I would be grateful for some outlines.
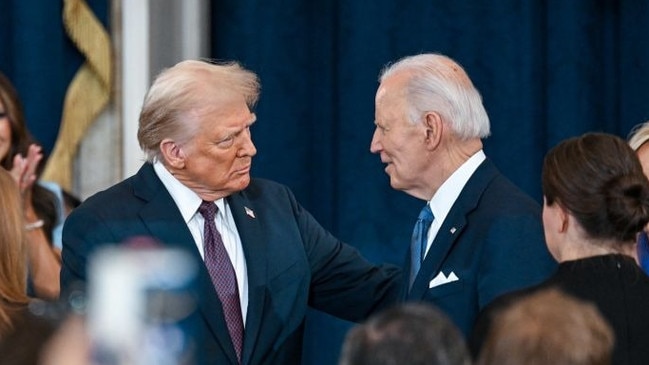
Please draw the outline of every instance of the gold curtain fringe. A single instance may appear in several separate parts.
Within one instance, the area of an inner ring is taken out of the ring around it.
[[[84,0],[64,0],[63,23],[70,38],[86,59],[71,82],[67,90],[64,102],[62,118],[57,139],[42,176],[43,180],[56,182],[64,189],[69,191],[72,187],[72,178],[73,162],[80,143],[90,126],[110,101],[112,85],[112,58],[110,37]]]

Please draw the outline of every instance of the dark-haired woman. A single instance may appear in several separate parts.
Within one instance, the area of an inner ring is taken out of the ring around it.
[[[37,183],[37,170],[42,157],[41,147],[34,143],[26,128],[22,107],[15,89],[8,79],[0,72],[0,166],[9,172],[18,185],[23,204],[23,212],[25,219],[25,229],[27,233],[28,266],[29,272],[30,295],[41,299],[54,300],[58,298],[60,290],[59,280],[60,264],[60,250],[53,246],[52,237],[53,228],[59,218],[56,197],[49,190]]]
[[[489,321],[496,312],[522,296],[543,288],[556,287],[579,298],[593,302],[613,328],[615,335],[613,364],[648,364],[649,357],[649,278],[637,264],[636,235],[649,223],[649,184],[636,155],[623,139],[612,135],[600,133],[589,133],[582,136],[565,140],[552,149],[545,157],[542,180],[544,198],[543,221],[547,245],[554,258],[560,263],[556,273],[539,286],[502,297],[488,307],[476,326],[471,346],[475,355],[488,331]]]

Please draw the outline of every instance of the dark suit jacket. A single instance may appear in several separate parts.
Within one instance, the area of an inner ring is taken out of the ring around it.
[[[480,310],[496,297],[504,293],[536,284],[549,276],[556,267],[556,263],[549,253],[545,244],[539,205],[523,193],[502,175],[489,160],[485,160],[472,175],[451,209],[433,242],[409,293],[405,293],[407,301],[429,301],[446,312],[464,334],[469,334]],[[430,288],[430,282],[441,272],[447,277],[453,272],[458,280]],[[404,272],[409,272],[409,258],[408,263]]]
[[[647,364],[649,357],[649,289],[649,278],[635,262],[633,258],[623,255],[610,254],[563,262],[559,266],[555,274],[539,285],[502,296],[489,305],[480,316],[470,342],[471,351],[474,357],[478,355],[482,345],[486,339],[492,321],[498,313],[516,303],[520,298],[538,291],[550,288],[557,288],[580,299],[594,303],[612,328],[615,335],[615,344],[612,363],[617,365],[626,364]]]
[[[253,179],[246,189],[227,198],[240,235],[246,260],[249,285],[249,304],[245,329],[242,364],[300,364],[302,337],[307,305],[347,320],[358,321],[399,299],[402,280],[400,270],[394,267],[372,265],[362,258],[355,249],[339,241],[319,225],[313,217],[299,205],[287,187],[269,181]],[[155,173],[152,164],[146,163],[136,175],[88,199],[67,218],[63,234],[63,267],[61,273],[61,283],[63,291],[76,281],[86,281],[87,258],[100,246],[109,243],[120,243],[134,236],[151,236],[166,245],[183,247],[192,253],[198,261],[200,256],[190,232],[170,195]],[[218,297],[211,283],[207,269],[201,263],[199,277],[199,311],[202,318],[198,332],[206,334],[196,351],[203,364],[235,364],[235,353],[229,337]],[[246,213],[246,207],[254,212],[254,218]]]

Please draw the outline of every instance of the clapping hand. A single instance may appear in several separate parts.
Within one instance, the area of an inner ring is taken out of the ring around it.
[[[43,157],[42,149],[39,145],[31,144],[28,149],[26,157],[20,154],[14,155],[13,166],[10,172],[14,179],[18,185],[26,206],[31,206],[31,189],[33,185],[38,178],[36,172],[38,165]]]

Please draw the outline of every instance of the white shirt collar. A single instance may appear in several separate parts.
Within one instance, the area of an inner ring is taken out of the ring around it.
[[[160,161],[155,161],[153,166],[156,173],[178,207],[186,224],[188,223],[197,212],[202,200],[197,194],[179,181],[172,175]],[[225,210],[225,202],[223,198],[214,201],[219,209],[217,214],[222,214]]]
[[[466,184],[472,175],[486,158],[483,150],[479,150],[459,167],[440,187],[432,198],[429,203],[436,221],[443,222],[452,207]]]

